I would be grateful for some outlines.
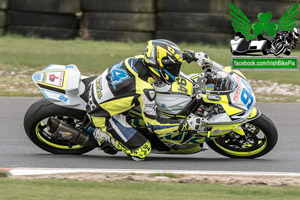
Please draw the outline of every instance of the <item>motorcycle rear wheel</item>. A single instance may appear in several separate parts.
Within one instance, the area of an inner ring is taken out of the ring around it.
[[[276,128],[273,122],[265,115],[261,114],[260,117],[243,125],[242,128],[244,129],[246,140],[233,132],[231,136],[235,136],[237,138],[231,137],[231,139],[229,134],[224,135],[207,142],[208,146],[215,151],[225,156],[232,158],[238,158],[251,159],[263,156],[272,150],[276,144],[278,139],[278,133]]]
[[[51,153],[56,154],[65,154],[78,155],[83,154],[90,151],[95,148],[89,147],[84,147],[76,144],[72,144],[68,141],[64,140],[60,140],[52,137],[52,134],[47,131],[46,123],[49,118],[56,118],[65,122],[65,123],[72,124],[76,129],[81,124],[86,112],[83,111],[62,107],[52,103],[44,98],[39,100],[30,106],[27,111],[24,118],[24,125],[25,131],[30,140],[39,147],[44,150]]]

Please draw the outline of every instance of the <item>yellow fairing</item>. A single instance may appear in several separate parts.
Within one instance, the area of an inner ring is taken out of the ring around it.
[[[238,134],[242,136],[246,135],[245,134],[244,130],[240,127],[236,127],[233,131]]]
[[[218,101],[209,100],[207,97],[208,96],[207,94],[203,94],[203,99],[205,102],[210,103],[221,104],[224,109],[229,116],[237,114],[244,111],[244,110],[230,106],[229,103],[227,95],[219,95],[220,98],[222,98]]]
[[[214,137],[223,135],[230,132],[234,130],[241,125],[239,124],[241,123],[235,123],[237,124],[232,124],[216,125],[211,125],[213,128],[211,130],[206,133],[200,133],[200,135],[205,136],[209,138],[210,137]],[[209,124],[208,126],[210,126]]]
[[[251,113],[248,118],[249,119],[253,118],[257,116],[257,114],[259,114],[258,110],[254,107],[253,108],[253,109]]]
[[[247,80],[245,76],[238,70],[232,70],[230,66],[226,66],[228,67],[224,67],[224,70],[228,73],[233,72],[237,74],[246,80]]]

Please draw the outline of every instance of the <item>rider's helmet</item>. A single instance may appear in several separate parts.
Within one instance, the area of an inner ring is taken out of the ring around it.
[[[175,81],[176,77],[179,75],[181,66],[183,60],[182,53],[179,47],[174,43],[168,40],[160,39],[156,39],[158,40],[152,40],[148,41],[148,45],[145,50],[143,61],[145,66],[150,70],[148,71],[158,79],[168,84],[170,84]]]

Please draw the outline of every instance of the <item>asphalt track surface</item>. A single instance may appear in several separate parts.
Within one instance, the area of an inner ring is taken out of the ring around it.
[[[222,156],[209,149],[209,150],[195,154],[189,155],[173,155],[151,154],[146,161],[140,162],[135,162],[126,156],[121,152],[114,156],[108,155],[97,149],[83,155],[55,155],[44,151],[33,144],[27,137],[23,128],[23,118],[26,111],[29,106],[39,98],[27,98],[23,97],[19,98],[0,97],[0,168],[16,168],[20,167],[31,168],[86,168],[109,169],[129,169],[166,170],[188,170],[211,171],[224,171],[279,172],[300,173],[300,104],[280,103],[258,103],[257,106],[261,111],[275,122],[279,133],[279,139],[277,144],[273,150],[269,154],[257,159],[233,159]]]

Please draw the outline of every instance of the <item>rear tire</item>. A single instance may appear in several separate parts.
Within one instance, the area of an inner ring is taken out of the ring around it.
[[[30,106],[27,111],[24,118],[24,125],[25,131],[30,140],[39,147],[44,150],[51,153],[56,154],[67,154],[78,155],[83,154],[90,151],[95,148],[89,147],[84,147],[74,144],[71,145],[72,146],[70,149],[70,141],[55,140],[53,137],[52,139],[50,134],[47,134],[47,128],[45,127],[47,120],[45,119],[52,117],[58,116],[63,117],[69,117],[68,120],[71,119],[77,120],[82,122],[85,115],[85,111],[76,110],[63,107],[54,104],[44,98],[44,99],[39,100]]]
[[[256,135],[251,135],[257,137],[262,132],[264,136],[264,138],[257,141],[261,141],[257,147],[258,148],[254,148],[250,147],[248,152],[247,150],[240,151],[230,149],[229,145],[225,144],[222,137],[222,136],[207,142],[208,146],[214,150],[215,151],[225,156],[233,158],[242,158],[251,159],[263,156],[272,150],[276,144],[278,139],[278,133],[276,127],[272,121],[266,116],[262,114],[260,114],[262,115],[258,118],[254,120],[247,123],[248,124],[258,129],[260,132],[256,133]]]

